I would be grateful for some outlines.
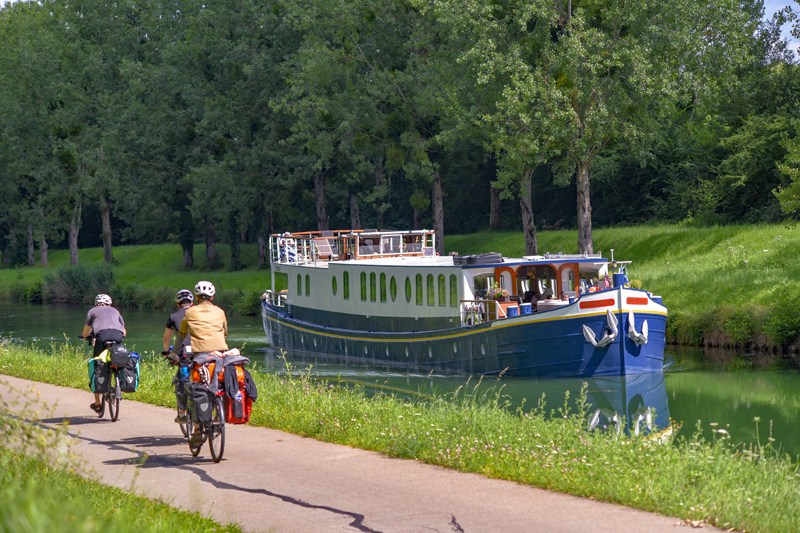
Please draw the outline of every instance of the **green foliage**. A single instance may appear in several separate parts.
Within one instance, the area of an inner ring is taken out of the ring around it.
[[[109,293],[114,282],[114,277],[111,267],[107,265],[89,265],[79,264],[74,266],[63,266],[52,272],[48,272],[44,275],[41,293],[43,302],[47,303],[81,305],[92,305],[95,297],[98,293]]]
[[[755,319],[751,308],[737,308],[724,313],[724,332],[733,344],[744,345],[750,342],[756,329]]]
[[[771,311],[767,315],[764,321],[764,332],[769,340],[776,346],[781,346],[792,342],[800,331],[800,291],[797,287],[791,286],[786,283],[783,283],[774,288],[774,304]]]

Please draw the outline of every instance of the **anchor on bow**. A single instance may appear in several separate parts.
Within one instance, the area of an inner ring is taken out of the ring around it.
[[[628,335],[632,341],[638,345],[645,345],[648,341],[648,324],[646,319],[642,325],[642,329],[641,333],[637,333],[635,327],[635,320],[633,311],[629,309],[628,320]]]
[[[604,329],[604,333],[602,338],[598,341],[595,337],[594,331],[586,325],[583,325],[583,333],[586,340],[596,347],[605,347],[616,339],[618,335],[618,322],[614,314],[609,309],[607,312],[607,319],[608,327]]]

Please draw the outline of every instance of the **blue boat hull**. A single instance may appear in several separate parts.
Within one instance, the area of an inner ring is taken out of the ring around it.
[[[272,306],[265,302],[262,306],[263,325],[269,342],[273,348],[333,355],[425,371],[431,370],[475,374],[501,374],[520,377],[585,377],[638,374],[660,372],[663,368],[666,320],[666,312],[640,312],[634,317],[637,329],[646,320],[650,326],[647,344],[638,345],[628,336],[628,312],[621,310],[612,311],[618,322],[619,333],[614,341],[603,347],[595,346],[584,337],[583,326],[588,326],[600,339],[608,326],[606,312],[558,316],[540,313],[523,317],[433,331],[396,333],[350,330],[320,326],[290,317],[284,308]]]

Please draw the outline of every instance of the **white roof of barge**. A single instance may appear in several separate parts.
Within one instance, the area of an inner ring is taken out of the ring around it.
[[[544,256],[526,256],[519,258],[503,257],[503,263],[493,263],[462,265],[454,265],[452,256],[443,256],[427,257],[419,256],[376,258],[327,262],[318,262],[316,266],[326,266],[330,264],[345,265],[374,265],[410,267],[423,266],[455,267],[472,269],[479,268],[493,268],[497,266],[509,266],[541,262],[550,264],[555,263],[595,263],[598,267],[609,262],[606,258],[601,257],[600,254],[548,254]]]

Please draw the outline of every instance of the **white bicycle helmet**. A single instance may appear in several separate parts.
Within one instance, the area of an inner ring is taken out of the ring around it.
[[[180,305],[186,302],[190,302],[190,303],[194,301],[194,296],[190,290],[186,289],[182,289],[176,293],[175,300],[176,304]]]
[[[95,305],[104,305],[111,306],[112,304],[112,300],[110,296],[106,294],[98,294],[95,298]]]
[[[195,295],[199,298],[209,298],[213,297],[215,293],[215,289],[214,285],[210,282],[206,281],[201,281],[196,284],[194,289]]]

